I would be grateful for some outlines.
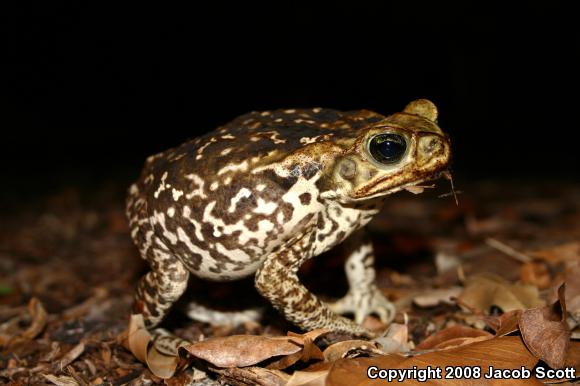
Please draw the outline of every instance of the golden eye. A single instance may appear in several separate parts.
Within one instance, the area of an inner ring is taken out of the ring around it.
[[[407,147],[406,141],[404,137],[398,134],[390,133],[386,133],[382,134],[379,134],[371,138],[369,145],[369,151],[372,157],[378,162],[382,164],[392,164],[401,160],[406,151]]]

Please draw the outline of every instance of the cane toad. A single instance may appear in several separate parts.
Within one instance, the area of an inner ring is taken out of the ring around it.
[[[200,137],[148,158],[140,179],[131,186],[126,209],[130,224],[131,235],[143,258],[149,262],[151,269],[139,282],[134,310],[143,314],[147,327],[153,327],[159,323],[172,305],[184,292],[190,275],[207,280],[226,281],[254,275],[256,289],[287,319],[303,329],[324,328],[360,336],[372,336],[359,324],[369,313],[376,313],[385,323],[393,320],[395,309],[374,284],[373,247],[362,229],[380,209],[384,196],[438,177],[447,168],[450,157],[450,145],[447,137],[437,125],[437,109],[429,100],[412,101],[402,112],[387,116],[365,110],[346,112],[323,108],[278,110],[248,113]],[[297,275],[298,270],[305,261],[332,248],[347,239],[349,254],[345,266],[350,289],[345,297],[332,304],[323,303],[301,283]],[[338,314],[354,313],[354,321]]]

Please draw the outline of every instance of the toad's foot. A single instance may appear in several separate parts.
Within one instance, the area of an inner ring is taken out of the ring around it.
[[[372,286],[368,291],[356,291],[351,289],[342,299],[332,303],[328,303],[328,307],[334,312],[340,314],[350,313],[354,314],[355,323],[362,323],[366,317],[371,314],[377,314],[381,321],[386,324],[390,323],[394,318],[396,312],[395,305],[384,297],[384,296],[376,287]]]

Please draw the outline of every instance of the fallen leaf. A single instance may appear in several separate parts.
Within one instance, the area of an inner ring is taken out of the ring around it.
[[[28,311],[30,315],[32,320],[30,325],[21,335],[23,338],[32,339],[36,337],[43,330],[46,325],[47,319],[47,314],[42,304],[38,299],[33,297],[29,302],[28,307]]]
[[[323,353],[325,362],[333,362],[339,359],[346,358],[351,358],[363,355],[373,354],[381,354],[383,353],[377,342],[361,340],[347,340],[332,344],[325,349]]]
[[[522,265],[520,269],[520,279],[523,283],[532,285],[537,287],[540,289],[545,289],[549,287],[551,283],[551,277],[547,267],[544,263],[534,262],[530,262]]]
[[[382,331],[384,331],[387,326],[387,324],[383,323],[380,318],[379,318],[374,315],[367,315],[361,324],[361,326],[373,332],[379,333]]]
[[[265,360],[278,356],[285,356],[297,353],[302,350],[302,346],[296,342],[296,338],[283,336],[277,337],[258,336],[246,335],[234,335],[226,337],[213,338],[181,347],[193,356],[204,360],[215,366],[224,368],[252,366]]]
[[[492,328],[495,332],[495,336],[503,336],[519,330],[519,320],[522,310],[514,310],[503,313],[501,316],[484,316],[484,320],[488,326]]]
[[[309,332],[303,335],[300,335],[290,332],[288,336],[294,337],[298,337],[302,339],[302,350],[290,355],[283,356],[276,360],[274,357],[265,368],[272,369],[284,369],[294,364],[300,360],[304,362],[308,362],[312,360],[323,360],[324,357],[320,349],[314,343],[313,337],[315,339],[327,332],[326,330],[320,335],[315,329],[315,333]]]
[[[386,369],[408,371],[415,366],[419,369],[425,369],[429,366],[442,369],[441,376],[445,378],[446,374],[445,367],[449,366],[456,367],[477,366],[481,368],[481,377],[453,379],[429,379],[422,381],[418,379],[406,379],[402,382],[406,385],[459,385],[463,386],[488,385],[542,385],[542,383],[533,378],[527,379],[503,380],[499,383],[493,380],[483,378],[483,374],[487,374],[491,365],[496,369],[518,369],[522,366],[531,371],[538,360],[527,349],[519,336],[504,336],[457,347],[451,349],[431,352],[406,358],[396,354],[367,358],[344,359],[336,361],[328,375],[326,385],[331,386],[350,386],[377,385],[378,379],[369,379],[367,373],[369,366],[375,366],[379,369]],[[398,382],[395,378],[392,382]]]
[[[493,339],[493,335],[486,331],[460,325],[455,325],[446,328],[431,335],[421,342],[416,348],[418,350],[441,349],[459,346],[466,344],[473,343],[475,338],[478,342],[480,340]]]
[[[527,253],[530,256],[540,259],[544,260],[552,264],[555,264],[564,261],[576,261],[580,260],[580,242],[573,242],[569,243],[563,244],[550,248],[532,251]]]
[[[305,369],[300,371],[300,370],[293,372],[288,382],[285,386],[326,386],[326,378],[330,369],[332,364],[328,362],[320,362]]]
[[[251,385],[260,386],[285,386],[290,378],[288,374],[278,370],[272,370],[259,367],[253,367],[237,368],[232,368],[214,369],[228,385],[241,386]]]
[[[25,312],[15,315],[0,325],[0,346],[6,346],[15,345],[23,341],[27,341],[33,339],[43,331],[47,322],[47,314],[42,304],[37,298],[33,297],[29,302]],[[21,327],[24,325],[28,327]]]
[[[67,376],[57,376],[50,374],[44,374],[43,376],[50,382],[58,386],[79,386],[79,384],[74,378]]]
[[[145,327],[142,314],[133,314],[130,319],[128,330],[123,333],[117,338],[120,343],[132,353],[137,359],[146,364],[151,372],[156,376],[165,379],[172,377],[176,371],[179,360],[177,356],[166,355],[160,352],[153,343],[153,337]]]
[[[83,342],[80,342],[63,356],[55,365],[55,370],[61,371],[67,366],[77,359],[85,350],[85,346]]]
[[[580,373],[580,341],[571,341],[568,348],[567,355],[566,353],[565,367],[574,367],[577,373]]]
[[[383,354],[403,352],[410,351],[411,347],[409,343],[409,334],[407,325],[395,323],[391,323],[385,335],[381,337],[375,339],[375,341],[381,345],[380,349]]]
[[[562,285],[558,291],[559,299],[554,304],[523,311],[519,320],[519,325],[523,340],[528,348],[537,358],[541,359],[553,368],[561,368],[564,366],[570,339],[570,331],[566,319],[566,306],[564,297],[565,285]]]
[[[454,298],[460,296],[463,290],[462,287],[455,286],[448,288],[444,289],[440,289],[430,290],[427,292],[414,297],[413,301],[415,305],[423,308],[436,306],[441,303],[449,304],[451,305],[455,304]]]
[[[580,322],[580,260],[572,264],[568,264],[566,268],[565,274],[566,292],[565,291],[566,306],[567,310],[574,319],[578,325]]]
[[[496,306],[500,308],[505,312],[518,309],[526,309],[535,307],[545,304],[540,298],[538,289],[534,286],[523,284],[513,284],[498,276],[490,274],[483,274],[469,277],[466,282],[464,291],[459,297],[460,303],[463,303],[474,309],[485,312],[489,310],[491,306]]]

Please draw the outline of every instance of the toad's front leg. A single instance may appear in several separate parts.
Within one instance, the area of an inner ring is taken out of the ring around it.
[[[395,315],[396,310],[393,304],[380,292],[375,283],[374,255],[372,243],[367,233],[363,228],[354,233],[347,239],[343,245],[347,250],[348,256],[345,263],[345,270],[349,285],[349,290],[346,296],[334,303],[329,304],[329,308],[338,314],[350,313],[354,314],[356,323],[362,323],[365,317],[370,314],[375,313],[379,316],[382,322],[387,323],[391,322]]]
[[[288,246],[282,250],[272,254],[267,258],[256,274],[255,285],[260,294],[270,301],[272,305],[290,321],[306,331],[318,328],[326,328],[338,332],[346,333],[358,336],[369,337],[374,336],[371,332],[351,320],[340,316],[331,311],[328,307],[307,289],[298,279],[297,272],[301,265],[306,259],[302,257],[303,253],[299,241],[293,245]]]

